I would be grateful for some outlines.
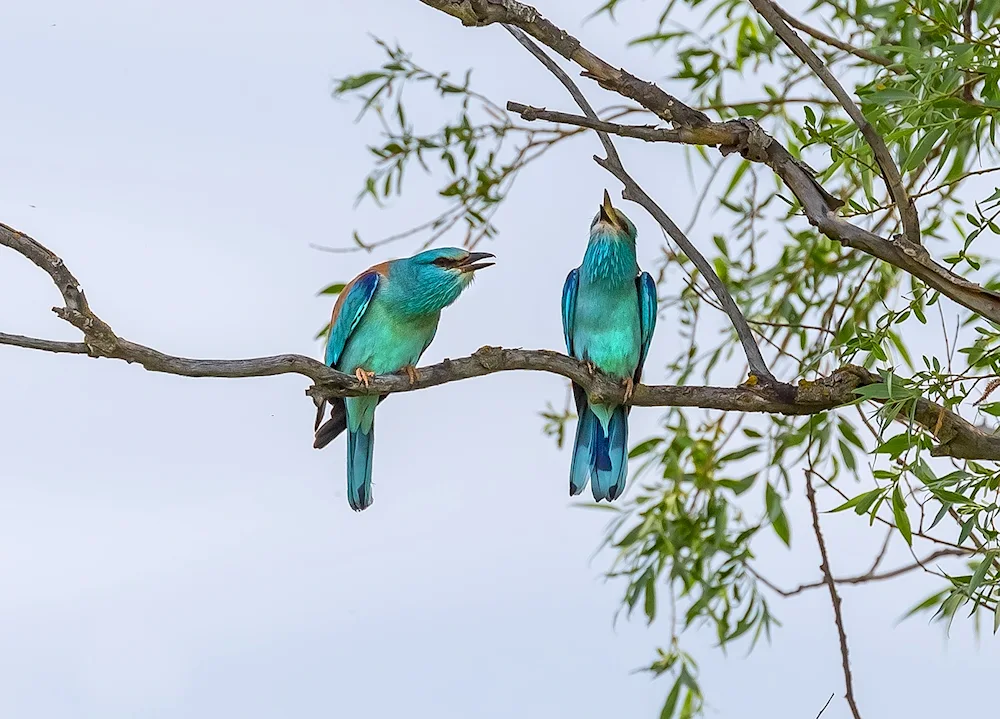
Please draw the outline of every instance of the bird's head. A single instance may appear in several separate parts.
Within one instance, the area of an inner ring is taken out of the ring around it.
[[[637,230],[633,223],[619,210],[612,205],[609,193],[605,189],[602,203],[591,224],[591,239],[599,238],[635,242],[637,235]]]
[[[454,302],[465,288],[471,283],[477,271],[493,265],[488,259],[494,258],[494,254],[483,252],[470,252],[462,248],[446,247],[430,249],[410,257],[394,262],[390,274],[392,282],[406,299],[407,308],[416,313],[433,312],[439,311]]]

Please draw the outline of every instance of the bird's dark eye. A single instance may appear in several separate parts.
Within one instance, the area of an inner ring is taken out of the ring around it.
[[[456,261],[446,257],[439,257],[434,260],[432,264],[441,267],[448,267],[454,265]]]

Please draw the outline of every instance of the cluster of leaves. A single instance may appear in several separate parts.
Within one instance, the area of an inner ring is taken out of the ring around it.
[[[914,422],[919,397],[986,422],[1000,415],[1000,402],[986,400],[1000,385],[1000,329],[943,301],[935,292],[897,269],[822,237],[801,218],[801,208],[766,168],[691,147],[691,172],[705,182],[691,223],[694,241],[711,252],[714,268],[746,315],[776,376],[807,382],[850,361],[880,372],[884,382],[858,390],[858,405],[807,418],[769,417],[669,409],[659,432],[640,441],[630,453],[638,465],[626,503],[615,508],[605,544],[617,553],[610,574],[623,582],[626,614],[639,607],[650,623],[670,609],[670,642],[648,669],[673,678],[662,717],[694,717],[704,705],[695,661],[682,650],[682,634],[688,627],[711,628],[721,647],[742,639],[752,646],[776,624],[751,562],[764,528],[792,546],[785,498],[801,489],[803,472],[821,483],[821,499],[838,495],[829,505],[890,527],[915,556],[930,549],[968,550],[970,561],[953,571],[925,565],[945,586],[913,607],[949,622],[963,606],[1000,624],[1000,539],[994,526],[1000,506],[1000,472],[993,464],[948,461],[930,456],[933,439]],[[801,20],[858,49],[850,53],[801,33],[856,99],[871,124],[882,134],[921,213],[921,233],[930,251],[957,271],[992,289],[1000,286],[976,240],[1000,233],[1000,190],[982,185],[1000,166],[993,142],[1000,103],[1000,2],[950,3],[943,0],[911,0],[873,5],[864,0],[817,0]],[[843,109],[746,3],[729,0],[669,0],[630,46],[670,53],[669,92],[721,119],[747,115],[758,120],[799,158],[817,168],[820,182],[847,203],[842,213],[884,237],[899,231],[899,222],[868,145]],[[380,70],[344,80],[338,93],[364,93],[365,108],[376,111],[386,135],[362,194],[381,201],[400,189],[406,163],[434,158],[446,181],[441,194],[452,199],[469,228],[491,236],[490,216],[502,202],[516,174],[552,145],[579,131],[521,128],[494,104],[468,87],[418,68],[403,51],[382,44],[390,59]],[[682,334],[684,344],[666,366],[669,382],[688,383],[723,373],[730,382],[745,376],[734,334],[691,262],[666,243],[659,270],[661,311]],[[403,85],[423,83],[461,101],[460,117],[423,136],[408,126],[401,100]],[[572,412],[549,405],[544,430],[562,444]],[[609,0],[594,14],[612,16],[627,0]],[[516,135],[518,144],[505,151],[503,142]]]
[[[356,96],[362,103],[359,119],[370,113],[375,115],[382,129],[382,143],[368,147],[374,158],[374,167],[365,179],[359,201],[369,198],[380,206],[402,193],[407,170],[415,163],[430,175],[436,170],[445,177],[437,195],[446,200],[447,208],[439,214],[396,235],[367,243],[355,231],[354,240],[357,249],[367,249],[415,235],[422,236],[424,246],[428,246],[457,225],[465,228],[464,245],[468,247],[495,236],[497,229],[492,222],[493,215],[510,190],[520,169],[541,155],[555,142],[577,131],[543,130],[516,125],[502,108],[470,87],[471,70],[465,72],[461,82],[454,81],[448,72],[434,73],[416,64],[404,50],[376,38],[376,42],[386,55],[386,60],[379,69],[343,78],[334,87],[334,97]],[[408,118],[404,101],[404,90],[409,87],[430,88],[444,100],[457,101],[459,108],[455,117],[429,132],[419,132]]]
[[[757,474],[732,479],[730,470],[739,466],[741,460],[760,450],[756,443],[728,453],[724,450],[729,440],[720,421],[707,428],[690,427],[688,414],[673,408],[664,421],[665,436],[649,438],[632,449],[629,456],[642,462],[632,486],[641,476],[651,479],[638,488],[638,493],[624,508],[600,504],[599,509],[616,512],[605,543],[618,552],[608,576],[622,578],[626,584],[622,609],[629,615],[639,606],[651,625],[658,615],[657,587],[665,585],[669,592],[671,649],[659,651],[659,657],[648,669],[658,676],[666,673],[674,679],[662,715],[688,717],[701,710],[702,699],[694,661],[680,649],[679,634],[691,626],[710,627],[722,647],[745,635],[751,638],[751,646],[764,636],[769,638],[774,619],[750,569],[750,540],[761,528],[770,525],[785,544],[790,542],[789,528],[778,490],[766,483],[766,512],[754,521],[748,520],[735,500],[754,486]],[[759,439],[759,434],[747,429],[744,436]]]
[[[1000,563],[996,562],[998,536],[996,522],[1000,507],[1000,471],[977,462],[968,462],[940,477],[928,462],[931,443],[926,435],[915,431],[912,421],[918,399],[937,392],[945,392],[951,401],[941,403],[958,405],[961,401],[950,394],[955,385],[963,392],[963,383],[943,385],[940,367],[933,367],[937,360],[923,357],[926,368],[907,380],[885,371],[884,383],[857,390],[863,398],[881,404],[875,416],[880,425],[873,455],[886,460],[885,466],[873,469],[874,488],[849,499],[832,511],[836,512],[852,509],[860,516],[868,516],[872,524],[879,518],[879,510],[885,507],[906,543],[912,546],[915,537],[925,537],[938,544],[962,548],[970,541],[979,554],[970,561],[970,574],[950,574],[927,568],[949,582],[949,589],[934,594],[910,611],[933,610],[935,617],[950,623],[959,607],[971,603],[971,615],[982,609],[993,615],[993,632],[1000,628]],[[931,537],[930,533],[946,518],[951,518],[958,529],[957,539],[950,542]],[[908,499],[916,506],[919,516],[914,524],[910,517]],[[992,414],[1000,414],[1000,408],[984,404],[983,409]],[[893,434],[893,426],[904,430]]]

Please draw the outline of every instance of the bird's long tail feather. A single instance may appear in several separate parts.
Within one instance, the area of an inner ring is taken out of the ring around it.
[[[626,406],[618,406],[612,411],[606,432],[595,416],[594,429],[594,460],[591,481],[592,494],[597,502],[602,499],[613,501],[624,492],[627,474],[628,414]]]
[[[372,504],[372,492],[371,481],[374,438],[374,421],[371,426],[367,431],[360,428],[348,432],[347,468],[348,488],[348,500],[352,509],[359,512]]]
[[[576,496],[584,490],[589,479],[594,498],[597,502],[603,499],[611,501],[619,497],[624,492],[627,476],[628,408],[623,406],[613,408],[599,407],[599,415],[591,406],[584,390],[574,383],[573,388],[579,418],[571,462],[570,477],[570,494]],[[607,417],[607,430],[606,432],[600,417]]]
[[[600,423],[584,399],[582,406],[578,407],[579,420],[577,426],[575,441],[572,456],[570,475],[570,495],[574,496],[582,493],[586,486],[594,463],[594,452],[597,435],[601,433]]]

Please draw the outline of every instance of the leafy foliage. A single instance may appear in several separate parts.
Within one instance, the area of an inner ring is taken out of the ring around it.
[[[374,168],[366,178],[358,200],[370,199],[380,206],[395,195],[401,194],[409,168],[415,163],[428,174],[432,172],[430,162],[445,176],[437,194],[448,202],[448,207],[443,212],[396,235],[368,244],[355,231],[354,238],[357,249],[367,249],[416,235],[423,236],[425,248],[457,225],[465,227],[464,245],[470,247],[495,236],[498,229],[491,223],[493,216],[523,167],[539,157],[554,143],[580,131],[555,129],[540,130],[515,124],[503,109],[471,88],[471,71],[466,71],[461,82],[454,82],[448,72],[434,73],[418,66],[404,50],[375,39],[387,58],[379,69],[344,78],[338,81],[334,90],[334,97],[355,96],[363,103],[359,118],[374,114],[381,127],[384,143],[368,147],[374,158]],[[430,132],[419,132],[408,118],[403,100],[404,88],[433,89],[443,101],[458,101],[458,115]]]
[[[849,362],[877,371],[883,382],[858,390],[858,404],[812,417],[760,417],[682,409],[667,410],[660,432],[635,444],[632,489],[610,523],[605,545],[616,554],[609,574],[624,583],[623,612],[641,611],[647,622],[670,621],[670,640],[648,670],[672,678],[661,716],[692,717],[704,709],[696,662],[681,649],[685,629],[712,630],[721,648],[742,640],[751,647],[778,624],[752,560],[763,536],[774,536],[785,545],[809,540],[792,534],[784,500],[801,489],[803,474],[819,481],[821,499],[841,522],[852,516],[888,527],[917,556],[931,549],[965,550],[969,559],[944,570],[939,562],[914,565],[941,584],[906,615],[928,612],[949,625],[962,608],[1000,628],[1000,550],[996,522],[1000,506],[1000,468],[993,464],[933,457],[934,438],[913,421],[920,397],[994,428],[1000,401],[987,401],[1000,384],[1000,327],[943,300],[937,292],[901,271],[822,236],[803,219],[800,204],[762,166],[692,148],[689,159],[706,177],[692,225],[706,203],[728,226],[712,237],[713,266],[750,322],[776,376],[806,383]],[[1000,284],[981,238],[1000,235],[1000,191],[990,180],[1000,167],[995,141],[1000,103],[1000,2],[957,3],[940,0],[905,0],[873,6],[864,0],[817,0],[799,20],[800,33],[855,97],[869,123],[885,138],[920,213],[922,235],[929,251],[958,273],[994,290]],[[900,231],[900,223],[869,146],[844,110],[747,4],[731,0],[670,0],[654,10],[629,47],[664,54],[672,93],[718,118],[752,117],[766,126],[798,158],[817,168],[823,185],[847,203],[842,214],[885,238]],[[378,42],[389,58],[380,69],[343,79],[335,92],[362,97],[363,113],[374,113],[383,128],[384,144],[372,148],[375,164],[361,195],[380,203],[402,191],[404,173],[414,161],[443,183],[437,193],[450,203],[445,213],[390,240],[422,232],[429,243],[461,221],[467,245],[498,235],[492,220],[519,172],[579,129],[521,127],[496,104],[471,89],[468,72],[460,84],[418,67],[403,50]],[[683,346],[665,367],[670,382],[683,383],[745,377],[734,332],[709,319],[721,309],[691,262],[666,245],[659,270],[661,310],[681,332]],[[413,129],[402,106],[403,88],[430,86],[459,114],[424,134]],[[544,428],[561,446],[570,412],[548,406]],[[628,0],[607,0],[593,15],[610,19]],[[644,112],[621,105],[601,114],[609,120]],[[825,34],[847,44],[846,50],[816,38]]]

